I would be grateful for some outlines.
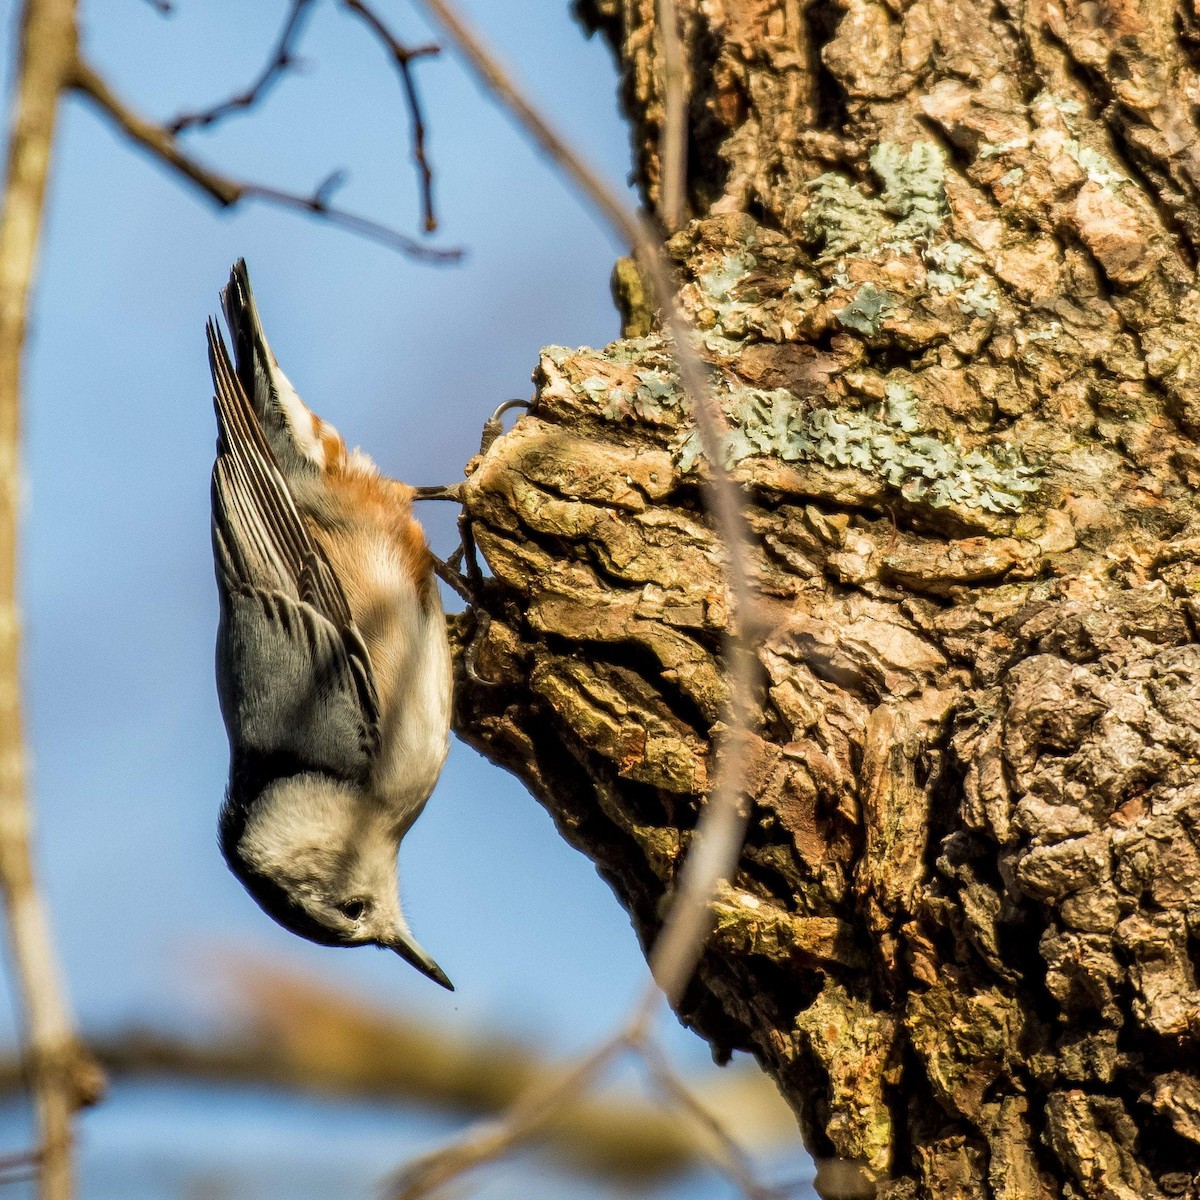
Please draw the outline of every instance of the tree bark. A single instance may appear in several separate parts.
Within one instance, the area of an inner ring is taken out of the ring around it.
[[[670,241],[682,293],[731,425],[727,458],[747,491],[762,612],[763,713],[746,788],[753,817],[738,876],[719,899],[716,931],[679,1014],[722,1054],[748,1049],[779,1082],[814,1153],[862,1161],[883,1197],[1142,1198],[1200,1195],[1200,933],[1200,517],[1193,494],[1200,481],[1200,288],[1200,163],[1194,99],[1200,91],[1200,19],[1190,5],[1034,0],[1027,4],[922,0],[678,0],[690,85],[687,200],[693,221]],[[464,507],[492,574],[476,607],[478,681],[459,677],[458,734],[519,776],[608,880],[649,945],[702,803],[725,692],[718,652],[727,617],[720,551],[699,501],[704,465],[668,352],[626,263],[614,275],[627,336],[601,350],[544,350],[531,412],[472,465]],[[651,209],[659,203],[663,63],[654,0],[578,0],[578,15],[615,49],[639,184]]]

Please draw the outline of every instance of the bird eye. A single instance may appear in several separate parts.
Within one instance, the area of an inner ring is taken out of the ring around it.
[[[357,921],[362,915],[366,907],[365,901],[358,899],[353,899],[345,902],[337,906],[340,913],[350,921]]]

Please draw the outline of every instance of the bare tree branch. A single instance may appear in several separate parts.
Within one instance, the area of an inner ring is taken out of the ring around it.
[[[546,120],[448,0],[417,0],[445,28],[485,85],[539,146],[597,209],[613,231],[633,248],[673,341],[672,349],[682,385],[691,402],[707,462],[706,503],[726,552],[735,631],[724,647],[731,692],[727,735],[723,738],[716,783],[701,817],[671,908],[651,954],[651,969],[658,984],[672,1004],[677,1003],[695,968],[712,924],[710,905],[719,881],[728,877],[737,861],[747,817],[738,800],[744,760],[743,732],[753,719],[757,662],[749,641],[754,599],[749,584],[749,541],[740,491],[726,470],[724,452],[726,420],[709,387],[708,370],[692,346],[692,331],[678,310],[672,273],[656,234]]]
[[[427,158],[425,146],[426,132],[422,108],[411,65],[416,59],[440,54],[440,46],[428,44],[410,48],[399,41],[388,29],[376,13],[360,0],[342,0],[343,6],[364,21],[389,52],[400,76],[410,117],[410,131],[413,159],[418,171],[421,188],[424,229],[429,233],[437,229],[437,223],[432,194],[432,170]]]
[[[648,1039],[641,1044],[641,1058],[650,1077],[666,1101],[691,1118],[713,1146],[712,1161],[741,1191],[747,1200],[779,1200],[784,1193],[779,1189],[765,1186],[757,1179],[753,1164],[745,1150],[728,1132],[721,1121],[700,1101],[679,1076],[660,1047]]]
[[[535,1084],[498,1120],[478,1124],[464,1137],[449,1146],[412,1160],[397,1175],[389,1188],[396,1200],[422,1200],[473,1169],[501,1158],[535,1135],[573,1103],[618,1057],[633,1046],[624,1033],[609,1039],[569,1068]]]
[[[259,199],[279,206],[303,211],[329,223],[354,232],[418,259],[434,262],[455,262],[462,257],[462,249],[429,247],[386,225],[329,204],[327,199],[332,186],[341,179],[339,174],[331,175],[309,195],[293,193],[269,186],[235,179],[217,172],[188,154],[166,128],[144,118],[116,96],[105,80],[80,56],[76,56],[70,78],[71,86],[87,97],[128,137],[174,169],[223,207],[232,207],[247,199]]]
[[[683,226],[686,209],[688,84],[687,71],[675,0],[657,0],[656,16],[661,41],[664,72],[663,123],[659,147],[660,188],[659,193],[659,216],[666,230],[671,233]]]
[[[164,124],[163,129],[172,136],[191,128],[211,126],[232,113],[248,110],[261,100],[280,77],[296,63],[294,49],[314,0],[293,0],[271,57],[254,81],[244,90],[209,108],[183,112]]]
[[[76,41],[75,0],[27,0],[22,11],[14,109],[0,224],[0,740],[0,877],[23,1012],[24,1036],[40,1128],[41,1146],[40,1193],[44,1200],[66,1200],[72,1193],[71,1132],[73,1114],[81,1105],[96,1100],[103,1088],[103,1077],[78,1040],[60,979],[48,918],[35,884],[31,858],[21,693],[21,648],[16,586],[21,370],[30,294],[40,237],[59,97],[72,69]]]
[[[545,119],[448,0],[418,0],[446,30],[486,86],[546,154],[597,209],[615,233],[633,248],[666,326],[681,383],[691,403],[707,461],[706,504],[725,551],[732,606],[731,635],[726,638],[725,659],[731,687],[726,733],[720,742],[715,785],[701,816],[666,919],[649,957],[655,982],[673,1005],[678,1004],[698,962],[712,925],[711,904],[718,884],[733,873],[744,837],[747,813],[739,802],[745,755],[745,734],[754,719],[757,660],[750,641],[754,603],[749,584],[749,541],[740,492],[726,469],[724,451],[726,420],[709,387],[708,369],[693,348],[693,332],[676,305],[676,283],[657,235]],[[548,1120],[556,1106],[572,1101],[594,1080],[599,1065],[627,1049],[645,1052],[655,997],[653,991],[638,1003],[625,1030],[602,1044],[576,1067],[550,1095],[539,1096],[533,1107],[517,1105],[501,1123],[481,1126],[461,1140],[418,1160],[401,1175],[397,1200],[418,1200],[467,1170],[504,1155]],[[676,175],[684,169],[678,148],[673,146],[670,159]],[[747,1195],[765,1195],[747,1170]],[[680,109],[678,78],[670,80]],[[685,130],[677,129],[679,145],[686,142]],[[669,18],[674,21],[673,5],[666,3]]]

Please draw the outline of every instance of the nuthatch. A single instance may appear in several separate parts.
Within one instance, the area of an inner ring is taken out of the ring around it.
[[[445,621],[423,532],[412,513],[413,488],[383,477],[365,453],[348,450],[337,430],[308,410],[280,368],[263,334],[244,262],[239,260],[221,297],[236,356],[236,370],[215,323],[207,323],[219,436],[212,482],[212,532],[220,605],[216,658],[218,691],[231,749],[230,781],[219,823],[220,846],[229,866],[263,910],[286,929],[313,942],[333,946],[375,945],[393,950],[430,978],[452,991],[450,980],[410,934],[398,898],[397,855],[400,841],[423,809],[448,752],[452,675]]]

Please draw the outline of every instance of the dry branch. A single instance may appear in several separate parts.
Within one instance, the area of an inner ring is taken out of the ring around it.
[[[245,200],[258,199],[278,206],[297,210],[370,239],[415,258],[433,262],[454,262],[462,257],[461,249],[429,247],[391,227],[330,204],[327,195],[340,179],[338,174],[331,176],[307,196],[226,176],[202,163],[184,149],[177,138],[164,127],[144,118],[116,95],[106,81],[80,56],[76,57],[70,76],[72,86],[95,104],[98,110],[129,138],[179,174],[223,207],[232,207]]]
[[[215,968],[223,986],[220,1035],[204,1038],[135,1028],[88,1039],[96,1056],[114,1078],[172,1077],[221,1084],[248,1084],[375,1101],[406,1101],[423,1108],[473,1115],[499,1113],[531,1089],[543,1090],[561,1077],[561,1071],[531,1045],[482,1028],[463,1033],[429,1024],[326,987],[292,971],[249,960],[221,958]],[[559,1111],[544,1132],[547,1149],[572,1167],[641,1183],[690,1170],[703,1162],[707,1144],[672,1113],[625,1092],[587,1098],[569,1111]],[[704,1092],[704,1103],[723,1120],[732,1120],[755,1147],[768,1147],[789,1136],[790,1117],[770,1083],[752,1067],[734,1071]],[[21,1087],[20,1063],[0,1060],[0,1096]],[[0,1172],[28,1164],[26,1156],[0,1162]]]
[[[164,132],[172,138],[191,128],[212,126],[232,114],[249,110],[260,102],[283,74],[296,65],[295,48],[314,0],[292,0],[284,24],[270,57],[260,73],[245,89],[205,109],[183,111],[162,125]]]
[[[668,233],[674,233],[684,224],[686,210],[687,162],[687,116],[689,91],[685,55],[679,27],[679,17],[674,0],[657,0],[656,24],[661,43],[661,57],[663,76],[663,118],[660,147],[661,178],[658,211],[663,225]]]
[[[30,296],[40,238],[59,96],[71,69],[75,44],[74,0],[27,0],[21,15],[15,99],[0,222],[0,732],[0,885],[3,889],[10,942],[21,999],[26,1059],[36,1104],[40,1142],[40,1193],[44,1200],[68,1200],[72,1190],[71,1144],[73,1115],[80,1106],[95,1101],[104,1086],[101,1074],[78,1041],[65,997],[44,903],[36,888],[31,856],[21,691],[20,621],[17,607],[18,499],[20,492],[21,371]]]
[[[343,6],[362,20],[386,49],[399,74],[410,119],[410,132],[413,159],[418,171],[421,191],[424,229],[429,233],[437,229],[437,222],[433,200],[433,174],[426,152],[426,126],[411,64],[419,58],[437,55],[441,49],[435,45],[408,47],[397,39],[373,10],[361,0],[342,0]]]
[[[628,243],[646,274],[656,303],[672,339],[670,351],[695,417],[708,462],[705,496],[726,557],[729,593],[733,611],[724,648],[730,687],[727,736],[713,792],[696,831],[696,853],[689,855],[681,873],[677,894],[650,959],[653,976],[671,1004],[676,1004],[690,978],[711,925],[710,903],[717,887],[735,865],[745,825],[745,810],[738,802],[745,748],[740,734],[754,722],[756,661],[750,646],[755,607],[748,576],[748,538],[739,491],[725,467],[725,420],[711,393],[707,369],[692,345],[693,330],[677,309],[675,283],[660,244],[648,222],[637,216],[539,111],[448,0],[418,0],[444,28],[498,101],[583,195],[617,235]]]
[[[649,959],[654,980],[672,1005],[678,1004],[700,957],[713,920],[711,905],[718,887],[733,873],[742,844],[748,812],[739,800],[745,766],[746,736],[755,718],[754,688],[759,670],[751,645],[755,621],[748,572],[748,536],[738,489],[725,469],[724,418],[712,395],[706,369],[693,345],[693,329],[677,310],[675,280],[651,225],[634,213],[540,112],[448,0],[422,0],[493,94],[637,256],[671,339],[670,351],[694,416],[708,460],[704,495],[722,544],[728,579],[726,606],[731,609],[725,640],[725,661],[729,679],[728,721],[712,791],[680,871],[675,894]],[[530,1092],[498,1122],[482,1126],[452,1144],[409,1165],[399,1177],[397,1196],[409,1200],[431,1194],[464,1172],[504,1155],[538,1131],[557,1111],[577,1101],[613,1057],[629,1050],[643,1051],[654,998],[651,993],[635,1009],[626,1026],[545,1089]],[[676,144],[672,151],[674,169],[683,171],[683,155]],[[678,99],[678,74],[670,78]]]

